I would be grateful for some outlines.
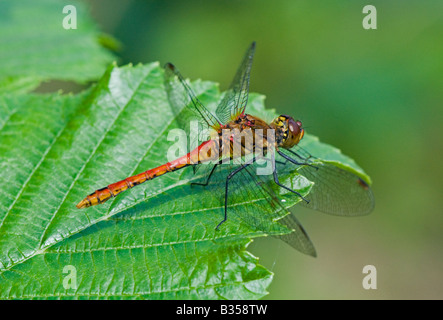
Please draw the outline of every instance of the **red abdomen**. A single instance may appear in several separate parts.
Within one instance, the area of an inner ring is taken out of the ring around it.
[[[122,192],[146,181],[151,180],[166,173],[175,171],[190,165],[196,165],[200,163],[212,160],[217,159],[218,155],[218,142],[214,140],[210,140],[205,142],[204,142],[198,147],[184,156],[155,168],[127,178],[118,182],[111,184],[106,187],[97,190],[86,197],[75,206],[80,209],[103,203]]]

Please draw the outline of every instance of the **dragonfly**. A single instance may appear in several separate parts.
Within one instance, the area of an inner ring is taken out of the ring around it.
[[[316,257],[315,248],[301,224],[285,205],[285,200],[271,187],[271,183],[298,197],[302,205],[312,209],[336,215],[351,216],[366,215],[374,209],[374,197],[368,182],[356,174],[341,168],[330,162],[319,160],[298,145],[305,133],[302,122],[288,115],[280,115],[269,123],[247,112],[251,68],[256,46],[254,41],[248,48],[230,86],[216,107],[215,114],[205,107],[187,81],[172,63],[165,64],[165,84],[171,106],[179,110],[185,110],[195,118],[202,127],[210,130],[209,137],[192,150],[176,159],[94,191],[76,205],[80,209],[101,204],[123,192],[145,182],[186,167],[193,167],[195,170],[203,164],[208,164],[204,181],[191,183],[195,186],[211,188],[211,195],[220,195],[224,216],[216,226],[219,231],[232,212],[248,225],[274,235],[301,252]],[[303,195],[290,186],[280,182],[279,172],[294,170],[314,184],[307,195]],[[259,161],[265,161],[271,164],[270,174],[266,176],[257,174],[257,165]],[[291,233],[282,234],[275,220],[289,229]],[[243,201],[249,210],[231,204]],[[256,202],[248,201],[251,199],[262,199]]]

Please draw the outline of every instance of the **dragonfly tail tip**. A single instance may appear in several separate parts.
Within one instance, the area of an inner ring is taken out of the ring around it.
[[[78,209],[82,209],[88,207],[89,207],[89,203],[86,198],[84,199],[77,204],[76,206]]]

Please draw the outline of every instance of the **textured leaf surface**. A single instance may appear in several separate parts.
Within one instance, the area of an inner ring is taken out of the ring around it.
[[[111,66],[96,86],[80,95],[50,95],[0,96],[0,298],[75,298],[218,299],[256,299],[264,296],[273,275],[245,250],[250,238],[271,233],[256,229],[234,217],[228,220],[218,232],[214,228],[223,217],[222,208],[211,188],[195,189],[189,185],[189,179],[194,178],[191,168],[166,175],[130,190],[102,205],[79,211],[74,205],[95,189],[166,162],[167,149],[174,143],[167,139],[170,129],[177,127],[177,115],[172,114],[163,85],[163,70],[155,64],[119,67]],[[306,138],[318,154],[361,172],[351,160],[313,138]],[[215,83],[196,81],[193,86],[203,103],[213,107],[221,97]],[[264,109],[263,96],[252,94],[248,111],[269,120],[275,116],[273,111]],[[62,272],[66,266],[76,267],[77,287],[65,289],[63,282],[68,274]],[[255,209],[263,197],[230,204],[246,210]],[[289,231],[269,217],[263,217],[276,226],[272,232],[281,234]],[[288,206],[294,205],[299,199],[295,196],[286,198]],[[310,186],[306,180],[297,187],[304,193]]]
[[[22,91],[34,89],[42,81],[49,79],[72,80],[81,82],[98,79],[112,60],[113,56],[98,43],[99,32],[90,18],[85,5],[77,0],[67,3],[51,0],[36,1],[28,0],[18,1],[0,1],[0,93],[13,90]],[[75,6],[77,15],[77,29],[64,29],[62,23],[67,14],[63,12],[63,7],[68,4]]]

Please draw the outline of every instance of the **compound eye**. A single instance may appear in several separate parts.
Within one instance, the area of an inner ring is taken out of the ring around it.
[[[290,132],[293,136],[297,136],[299,135],[301,131],[301,127],[302,125],[300,121],[294,121],[291,117],[288,122],[288,128]]]

